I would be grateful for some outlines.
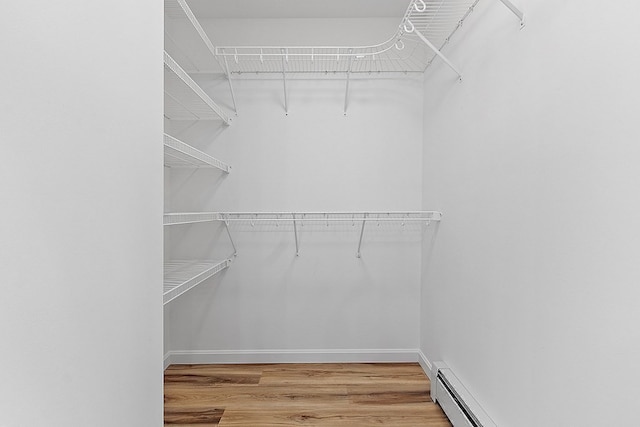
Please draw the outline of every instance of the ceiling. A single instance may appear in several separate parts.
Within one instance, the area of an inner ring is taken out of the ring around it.
[[[410,2],[409,0],[240,0],[188,0],[189,5],[198,18],[223,18],[227,19],[240,18],[254,18],[258,19],[271,18],[367,18],[390,17],[402,18]]]

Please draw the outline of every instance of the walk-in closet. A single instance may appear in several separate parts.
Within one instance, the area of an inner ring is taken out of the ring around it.
[[[638,315],[640,178],[637,116],[640,32],[632,21],[640,11],[638,2],[495,0],[109,0],[56,2],[8,2],[0,12],[0,136],[4,153],[0,174],[4,207],[0,211],[0,270],[4,290],[0,305],[0,427],[43,426],[405,426],[504,427],[637,425],[633,407],[640,390]]]

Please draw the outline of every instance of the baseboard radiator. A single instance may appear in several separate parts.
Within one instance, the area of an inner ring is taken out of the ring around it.
[[[496,425],[484,411],[444,362],[434,362],[432,366],[431,396],[433,400],[439,404],[447,416],[454,427],[496,427]]]

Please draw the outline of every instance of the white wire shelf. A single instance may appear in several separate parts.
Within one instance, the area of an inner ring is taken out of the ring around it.
[[[221,170],[226,173],[230,173],[230,166],[219,160],[165,133],[164,136],[164,164],[169,167],[176,168],[216,168]]]
[[[411,0],[395,34],[382,43],[365,46],[217,46],[214,53],[228,62],[228,71],[235,74],[250,73],[353,73],[424,72],[438,55],[435,50],[441,51],[474,8],[479,0]]]
[[[223,219],[219,213],[215,212],[186,212],[184,213],[165,213],[163,223],[165,226],[197,223],[206,222],[218,221],[222,221]]]
[[[230,119],[221,107],[215,103],[171,57],[165,50],[164,55],[164,78],[165,102],[164,113],[167,118],[173,120],[217,120],[222,119],[227,125],[230,124]]]
[[[421,222],[440,221],[443,213],[435,211],[373,211],[369,212],[359,211],[351,212],[222,212],[218,213],[220,220],[230,222],[239,222],[254,223],[269,222],[273,223],[280,222],[295,222],[299,223],[310,222],[360,222],[364,221],[387,222]]]
[[[204,281],[228,267],[232,262],[231,258],[220,261],[189,261],[181,260],[165,262],[164,267],[163,296],[163,304],[166,304],[190,290]]]
[[[237,222],[248,224],[253,228],[263,225],[286,223],[292,224],[297,257],[300,253],[299,242],[299,227],[303,227],[307,224],[326,224],[327,228],[331,224],[350,224],[353,228],[357,224],[359,228],[359,238],[356,257],[361,258],[361,250],[366,223],[373,221],[379,224],[394,222],[403,226],[407,223],[421,223],[427,226],[433,221],[440,221],[443,213],[435,211],[407,211],[363,212],[358,212],[223,212],[219,213],[220,220],[224,222],[227,233],[234,251],[233,256],[237,256],[237,249],[229,228],[230,223]]]
[[[440,221],[443,213],[435,211],[373,211],[369,212],[359,211],[355,212],[198,212],[164,213],[164,225],[175,225],[217,221],[230,222],[243,222],[251,224],[261,223],[294,222],[302,224],[306,222],[360,222],[364,221],[385,222],[423,222]]]
[[[428,227],[434,221],[439,222],[442,218],[442,213],[435,211],[376,211],[366,212],[361,211],[357,212],[214,212],[192,213],[170,213],[164,215],[164,225],[175,225],[219,221],[223,223],[233,249],[233,255],[237,257],[237,249],[230,230],[230,223],[242,223],[248,226],[250,225],[252,229],[260,225],[277,225],[284,222],[292,225],[296,246],[296,256],[299,255],[298,227],[302,227],[306,224],[326,224],[327,228],[331,224],[349,224],[353,226],[357,224],[360,228],[358,247],[356,256],[360,259],[365,226],[367,222],[386,223],[396,222],[403,226],[409,223],[421,223]]]

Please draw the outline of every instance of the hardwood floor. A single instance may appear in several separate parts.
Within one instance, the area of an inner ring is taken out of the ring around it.
[[[165,372],[165,426],[172,427],[230,427],[313,426],[350,427],[381,425],[399,427],[450,427],[451,425],[439,407],[431,401],[429,395],[430,383],[418,363],[386,364],[292,364],[238,365],[172,365]]]

